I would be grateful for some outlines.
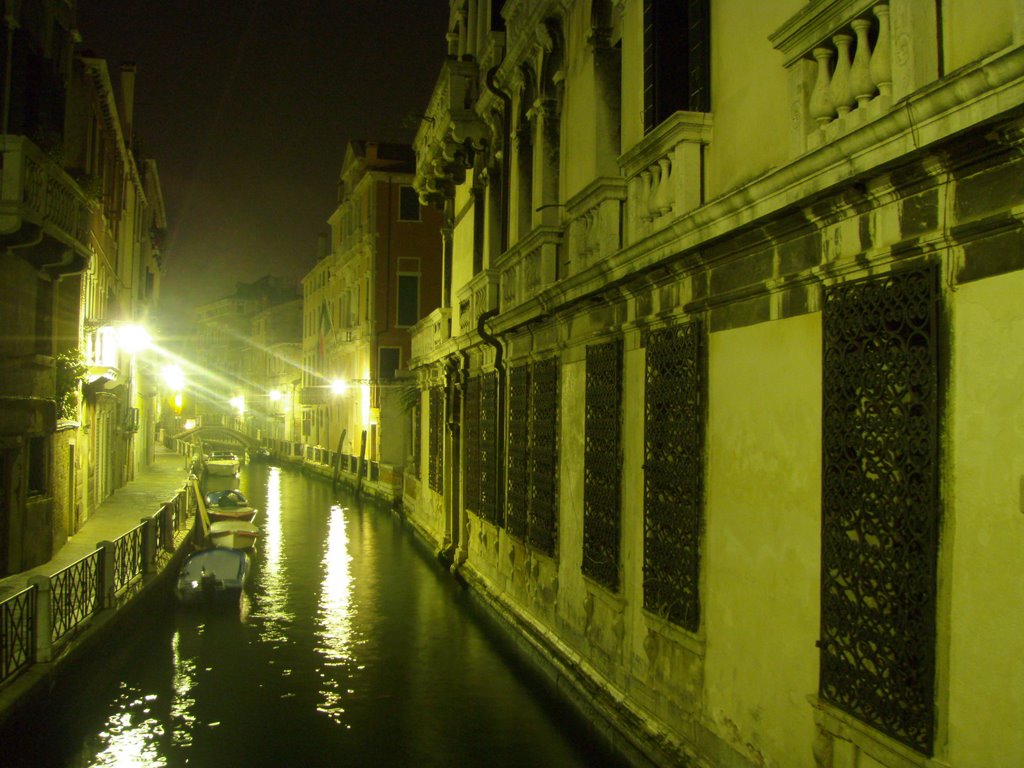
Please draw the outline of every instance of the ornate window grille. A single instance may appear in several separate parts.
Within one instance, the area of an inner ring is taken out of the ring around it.
[[[442,387],[431,387],[429,397],[430,419],[429,448],[429,464],[428,483],[430,488],[437,492],[441,492],[443,485],[443,454],[445,421],[444,416],[444,391]]]
[[[697,321],[686,325],[650,332],[645,340],[646,352],[644,556],[643,587],[645,608],[690,631],[697,631],[700,623],[700,553],[703,522],[703,458],[706,366],[701,326]]]
[[[417,401],[412,410],[412,473],[415,478],[421,478],[421,473],[420,463],[421,457],[421,420],[422,416],[420,403]]]
[[[938,293],[935,269],[926,267],[832,287],[826,291],[823,312],[823,460],[820,697],[922,753],[932,754],[934,712],[936,567],[939,514],[938,481]]]
[[[532,368],[530,394],[530,442],[529,451],[530,485],[527,539],[529,544],[547,555],[554,556],[556,552],[558,520],[558,463],[559,365],[557,357],[535,363]]]
[[[466,508],[478,513],[480,508],[480,378],[471,376],[466,382],[464,402],[464,432],[465,459],[463,467],[464,504]]]
[[[529,427],[530,366],[525,364],[511,368],[509,375],[509,391],[508,418],[509,422],[506,512],[506,527],[509,534],[521,540],[525,540],[527,531],[528,497],[529,488],[528,479],[529,467],[528,463]]]
[[[622,388],[622,341],[619,339],[598,345],[588,346],[586,359],[585,408],[583,573],[613,591],[618,591],[619,577],[621,516],[620,481],[621,474]]]
[[[501,525],[502,521],[499,513],[500,507],[497,495],[499,489],[498,472],[501,465],[498,455],[499,442],[498,437],[498,378],[496,373],[492,372],[481,376],[480,384],[480,516],[492,523]]]

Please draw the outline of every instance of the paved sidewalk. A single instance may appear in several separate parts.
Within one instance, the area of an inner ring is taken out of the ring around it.
[[[114,540],[138,526],[141,520],[159,511],[163,503],[170,500],[185,484],[189,475],[185,457],[158,444],[155,450],[155,460],[150,466],[138,469],[134,479],[108,497],[63,547],[56,551],[49,561],[32,569],[0,579],[0,600],[28,587],[28,579],[34,575],[51,575],[94,551],[100,541]]]

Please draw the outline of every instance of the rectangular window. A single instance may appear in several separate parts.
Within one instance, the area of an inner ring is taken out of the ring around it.
[[[438,386],[430,388],[429,401],[429,411],[430,429],[429,433],[428,482],[430,488],[437,492],[441,492],[443,483],[443,474],[444,420],[444,389]]]
[[[703,460],[706,363],[704,359],[701,325],[695,321],[689,324],[650,332],[646,339],[645,420],[643,600],[646,609],[692,632],[697,632],[700,622],[700,552],[703,527]]]
[[[938,282],[936,269],[928,266],[826,288],[823,307],[822,504],[820,671],[819,692],[821,698],[920,752],[931,756],[933,740],[936,625],[937,556],[939,527],[939,443]]]
[[[498,377],[495,371],[482,376],[480,382],[480,516],[497,525],[502,525],[503,521],[499,515],[500,503],[498,498],[499,484],[498,480],[500,463],[498,452],[500,443],[498,436]]]
[[[397,325],[406,327],[414,325],[419,321],[419,288],[420,278],[418,274],[398,274]]]
[[[385,380],[393,380],[400,366],[401,360],[401,349],[397,347],[381,347],[378,351],[378,378]]]
[[[466,383],[463,405],[464,411],[464,435],[465,458],[463,466],[464,507],[479,514],[480,504],[480,377],[470,377]]]
[[[422,408],[418,400],[413,407],[411,412],[412,424],[412,473],[414,477],[421,478],[420,458],[421,460],[421,445],[420,447]]]
[[[551,358],[532,365],[530,396],[531,403],[530,420],[530,492],[527,531],[527,543],[549,556],[556,556],[558,527],[558,455],[559,371],[558,358]]]
[[[48,447],[48,437],[30,437],[28,445],[28,495],[42,495],[48,493],[48,470],[49,466]]]
[[[710,23],[709,0],[645,0],[643,10],[644,22],[644,132],[649,132],[676,111],[706,112],[710,110]]]
[[[525,540],[527,525],[528,493],[529,404],[530,386],[530,365],[524,364],[513,367],[509,372],[508,424],[507,488],[505,519],[508,533],[519,540]]]
[[[620,487],[621,461],[622,343],[621,339],[587,347],[585,389],[584,507],[583,573],[616,592],[619,584],[621,513]]]
[[[409,222],[417,222],[421,221],[421,207],[417,191],[411,186],[402,185],[399,190],[399,220]]]

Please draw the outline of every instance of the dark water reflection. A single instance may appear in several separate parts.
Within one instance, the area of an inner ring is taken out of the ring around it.
[[[384,511],[334,496],[329,484],[274,467],[254,465],[243,470],[240,488],[261,511],[257,521],[265,533],[255,557],[253,576],[239,615],[188,613],[168,601],[149,611],[145,621],[116,639],[100,663],[90,663],[53,691],[46,709],[17,727],[15,756],[6,748],[0,765],[21,766],[365,766],[579,766],[612,764],[557,704],[542,696],[472,615],[458,586],[418,549],[409,532]]]

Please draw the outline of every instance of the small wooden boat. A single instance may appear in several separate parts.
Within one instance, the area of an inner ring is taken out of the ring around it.
[[[226,520],[239,520],[251,523],[257,514],[258,510],[250,505],[244,495],[238,490],[234,488],[209,492],[205,499],[210,523]]]
[[[187,606],[218,607],[238,606],[243,588],[249,575],[251,560],[247,552],[237,549],[215,547],[194,552],[187,557],[180,570],[175,590],[178,601]]]
[[[216,521],[211,520],[210,511],[207,506],[205,498],[199,489],[198,481],[193,479],[192,484],[197,504],[198,532],[202,545],[234,549],[252,549],[259,535],[259,529],[256,525],[249,521],[238,519],[224,519]]]
[[[208,535],[209,542],[215,547],[229,548],[242,550],[251,549],[255,544],[259,536],[259,528],[252,523],[241,520],[223,520],[215,522],[211,522],[209,526]]]

